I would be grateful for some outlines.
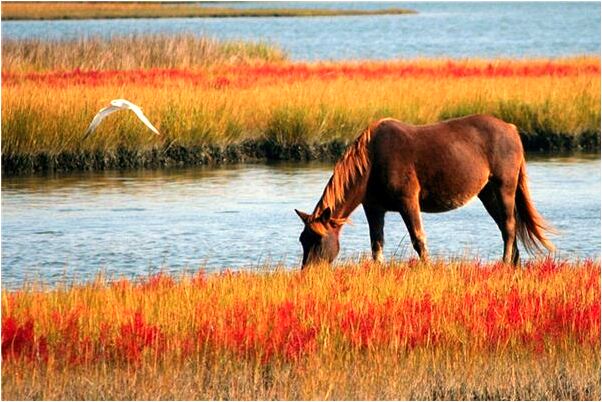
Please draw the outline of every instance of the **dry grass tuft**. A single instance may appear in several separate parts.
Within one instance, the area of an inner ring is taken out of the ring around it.
[[[163,68],[196,69],[217,64],[239,64],[282,61],[287,57],[276,45],[243,41],[223,41],[186,34],[177,36],[155,35],[116,37],[108,39],[86,37],[75,40],[50,41],[34,39],[28,40],[19,40],[3,39],[2,44],[2,71],[36,71],[59,70],[122,70]]]

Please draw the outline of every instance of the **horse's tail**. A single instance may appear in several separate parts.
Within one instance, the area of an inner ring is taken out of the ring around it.
[[[553,253],[555,247],[552,243],[546,236],[546,232],[551,233],[556,233],[555,229],[548,223],[544,219],[537,211],[531,199],[527,183],[526,164],[523,158],[519,172],[518,184],[515,197],[515,217],[517,225],[517,235],[527,250],[531,253],[541,250],[540,244]]]

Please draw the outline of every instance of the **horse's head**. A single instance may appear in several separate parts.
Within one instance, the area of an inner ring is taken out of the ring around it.
[[[295,211],[305,225],[299,239],[303,248],[303,256],[302,269],[308,265],[323,262],[331,263],[336,257],[339,251],[339,238],[340,230],[346,219],[331,218],[331,209],[327,208],[322,211],[313,215],[307,214],[297,210]]]

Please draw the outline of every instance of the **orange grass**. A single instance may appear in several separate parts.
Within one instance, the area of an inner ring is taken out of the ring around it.
[[[137,151],[163,148],[167,146],[227,145],[249,140],[265,140],[280,144],[308,144],[336,140],[345,142],[355,137],[371,120],[391,116],[411,123],[422,124],[471,113],[490,113],[516,124],[526,140],[542,138],[541,147],[554,149],[556,139],[573,141],[575,146],[590,138],[599,143],[600,123],[600,63],[596,57],[552,61],[433,61],[302,64],[226,65],[190,70],[78,71],[20,73],[3,70],[2,93],[3,156],[92,152],[111,152],[119,148]],[[141,106],[150,119],[165,136],[161,139],[150,136],[134,117],[126,113],[118,113],[108,117],[91,139],[82,143],[81,135],[97,111],[114,98],[125,98]]]
[[[378,266],[365,262],[336,268],[318,267],[302,272],[230,272],[174,278],[161,273],[136,282],[124,279],[108,282],[101,278],[91,283],[47,289],[31,286],[2,293],[2,397],[13,400],[28,397],[58,399],[156,399],[160,398],[303,399],[325,398],[430,399],[468,398],[519,399],[600,399],[600,262],[589,261],[570,263],[548,259],[530,263],[518,270],[498,264],[439,261],[428,267],[414,261]]]

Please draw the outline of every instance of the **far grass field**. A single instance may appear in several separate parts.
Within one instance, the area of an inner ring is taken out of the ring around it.
[[[530,151],[600,150],[600,59],[596,56],[549,60],[432,60],[365,61],[324,63],[289,62],[282,51],[261,43],[223,42],[189,36],[171,37],[155,36],[81,40],[72,42],[4,41],[2,52],[2,165],[5,172],[63,169],[91,169],[113,167],[163,166],[172,163],[194,164],[244,160],[248,158],[275,159],[337,158],[344,147],[370,122],[381,117],[393,117],[412,124],[426,124],[449,118],[478,113],[492,114],[518,126],[526,149]],[[82,135],[95,114],[111,100],[123,97],[140,106],[163,136],[155,137],[131,113],[119,112],[107,118],[93,136],[83,143]]]
[[[563,262],[546,259],[527,263],[522,269],[492,263],[439,261],[427,266],[414,260],[377,265],[367,261],[340,265],[334,269],[320,265],[304,271],[268,270],[191,275],[178,278],[161,273],[135,281],[98,279],[94,282],[46,288],[31,283],[17,290],[2,290],[2,399],[395,399],[600,400],[600,263],[592,261]]]
[[[318,2],[314,8],[237,8],[221,7],[219,3],[207,4],[192,4],[169,2],[2,2],[2,20],[34,20],[67,19],[134,18],[171,18],[194,17],[205,18],[228,17],[301,17],[338,16],[385,15],[414,14],[413,10],[394,7],[376,10],[332,9],[321,9]]]
[[[109,70],[139,70],[160,69],[199,70],[212,65],[227,64],[251,64],[279,62],[287,61],[287,54],[276,45],[263,42],[239,41],[234,40],[224,41],[203,37],[197,37],[189,34],[175,36],[159,35],[144,35],[118,36],[108,39],[92,37],[64,41],[58,40],[28,39],[24,40],[6,39],[2,40],[2,72],[12,73],[19,72],[60,72],[72,70],[100,71]]]

